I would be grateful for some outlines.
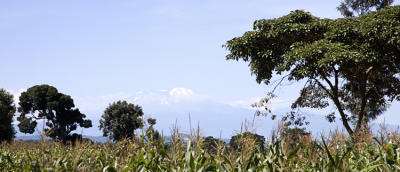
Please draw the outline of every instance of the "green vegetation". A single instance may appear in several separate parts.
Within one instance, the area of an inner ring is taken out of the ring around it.
[[[249,144],[254,145],[256,145],[256,149],[263,151],[264,149],[265,140],[264,136],[259,135],[254,133],[248,132],[243,132],[245,133],[238,134],[231,137],[229,144],[229,146],[233,149],[237,151],[241,151],[241,150],[244,146],[245,145]]]
[[[37,124],[36,120],[45,120],[46,128],[44,128],[45,135],[55,139],[63,141],[65,143],[71,137],[70,133],[78,128],[78,124],[80,127],[87,128],[92,127],[91,120],[84,119],[86,116],[79,111],[75,106],[73,100],[70,96],[58,92],[57,88],[47,85],[37,85],[30,88],[25,92],[23,92],[19,98],[20,101],[18,111],[22,114],[17,118],[20,123],[18,125],[20,131],[24,133],[28,133],[32,134],[35,130]]]
[[[162,136],[161,135],[158,131],[154,129],[154,125],[156,124],[156,119],[150,118],[149,119],[148,117],[147,122],[149,126],[146,130],[146,138],[148,138],[150,142],[151,141],[161,141]]]
[[[311,137],[303,137],[293,149],[278,138],[275,142],[268,141],[264,150],[260,150],[255,141],[248,140],[241,145],[240,150],[231,149],[229,145],[216,146],[213,152],[206,151],[203,142],[191,141],[183,142],[181,138],[171,138],[171,144],[167,147],[160,142],[144,142],[145,139],[123,140],[114,144],[106,144],[78,143],[73,146],[68,146],[55,142],[22,142],[18,141],[10,143],[5,142],[0,147],[0,168],[4,171],[337,171],[341,170],[348,171],[400,171],[400,136],[396,133],[387,133],[376,136],[364,135],[364,141],[354,145],[343,133],[335,132],[319,141],[312,140]]]
[[[12,123],[15,111],[15,106],[13,102],[13,97],[10,93],[3,89],[0,89],[0,142],[5,141],[10,141],[14,138],[15,132]]]
[[[218,149],[225,145],[225,144],[222,140],[214,138],[215,137],[209,136],[207,137],[205,137],[203,141],[203,147],[207,152],[212,153],[216,153]]]
[[[282,76],[268,96],[254,106],[265,107],[266,113],[271,112],[267,104],[275,96],[274,91],[284,80],[293,81],[301,81],[305,83],[298,98],[291,104],[292,111],[281,117],[284,122],[267,140],[261,135],[247,131],[233,136],[228,143],[210,136],[206,137],[201,136],[199,127],[196,131],[191,130],[191,135],[189,140],[175,128],[171,134],[171,138],[167,140],[155,129],[156,119],[148,118],[147,124],[141,107],[124,101],[113,102],[104,110],[99,128],[103,130],[103,135],[113,139],[113,143],[94,143],[78,134],[72,132],[79,127],[87,128],[92,127],[92,122],[76,108],[71,97],[59,92],[55,87],[47,85],[37,85],[30,88],[19,97],[18,118],[20,131],[24,133],[34,133],[39,119],[43,121],[43,136],[52,137],[52,141],[12,141],[15,133],[12,123],[16,108],[13,102],[13,95],[0,88],[0,171],[7,171],[243,171],[400,171],[400,133],[383,129],[377,134],[371,133],[369,122],[385,112],[392,102],[400,99],[400,6],[388,7],[394,0],[346,0],[337,8],[346,18],[334,19],[320,19],[306,12],[298,10],[280,18],[255,21],[253,30],[227,42],[225,46],[230,52],[227,56],[227,60],[243,60],[247,62],[258,83],[270,84],[273,74]],[[301,126],[307,123],[304,116],[296,113],[299,108],[314,108],[321,109],[333,106],[337,108],[325,116],[330,122],[334,121],[337,112],[347,133],[335,131],[326,136],[314,137]],[[135,134],[135,130],[142,128],[141,135]],[[259,110],[258,114],[265,114]]]
[[[141,107],[137,105],[132,104],[125,101],[120,101],[110,104],[103,113],[99,128],[103,130],[103,135],[108,136],[112,139],[116,141],[122,140],[128,138],[134,138],[135,134],[134,131],[140,127],[142,127],[144,124],[142,117],[144,115]],[[155,120],[150,120],[153,126],[155,124]]]
[[[295,148],[300,142],[306,138],[311,137],[311,133],[307,132],[306,132],[305,128],[286,128],[288,127],[284,128],[280,132],[280,137],[281,139],[285,144],[287,146],[290,148]]]
[[[298,98],[292,104],[293,111],[281,119],[292,119],[294,124],[302,124],[295,114],[297,108],[312,108],[321,109],[333,106],[337,108],[326,115],[330,121],[334,121],[337,112],[343,125],[349,134],[354,136],[366,129],[367,123],[383,113],[394,100],[400,100],[400,19],[400,6],[394,6],[366,14],[359,17],[332,19],[320,19],[304,11],[296,10],[285,16],[279,18],[266,20],[258,20],[254,22],[254,29],[245,33],[241,37],[237,37],[227,42],[225,46],[230,52],[226,58],[230,60],[242,60],[248,62],[252,73],[256,75],[257,82],[269,84],[273,74],[281,75],[282,79],[277,84],[275,88],[281,84],[285,79],[289,81],[304,81],[304,86],[301,90]],[[274,89],[256,106],[265,107],[266,112],[270,112],[268,105],[269,100],[275,96]]]

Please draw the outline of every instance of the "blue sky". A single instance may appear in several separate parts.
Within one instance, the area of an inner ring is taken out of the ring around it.
[[[49,84],[57,87],[59,91],[70,95],[74,98],[76,106],[94,121],[98,121],[102,112],[110,102],[122,99],[142,105],[148,115],[159,119],[158,128],[167,132],[174,121],[180,120],[187,124],[187,114],[191,112],[191,118],[205,125],[204,134],[209,135],[218,135],[222,130],[224,136],[230,136],[233,128],[240,129],[240,124],[245,118],[251,119],[254,112],[248,106],[264,95],[270,87],[257,84],[245,62],[225,61],[226,50],[221,47],[226,41],[251,29],[253,21],[258,19],[280,17],[296,9],[302,9],[322,18],[337,18],[341,15],[335,10],[340,1],[292,0],[240,0],[168,1],[88,0],[82,1],[2,0],[0,4],[0,46],[1,74],[0,87],[7,89],[17,96],[22,91],[36,84]],[[273,104],[276,110],[285,109],[298,91],[295,84],[279,91],[280,97]],[[400,123],[400,117],[396,117],[395,112],[400,109],[396,104],[387,112],[386,119],[393,123]],[[222,114],[221,109],[229,110],[228,119],[216,118],[217,114]],[[93,129],[83,131],[90,135],[101,135],[95,125]],[[271,128],[272,123],[266,121],[267,125],[260,124],[261,131],[266,132]]]

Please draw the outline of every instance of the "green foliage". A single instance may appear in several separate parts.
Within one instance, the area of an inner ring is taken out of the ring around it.
[[[231,137],[229,144],[229,146],[235,150],[240,151],[241,151],[244,146],[246,146],[246,144],[250,142],[254,142],[258,150],[264,150],[265,140],[264,136],[259,135],[254,133],[248,132],[243,132],[245,133],[238,134]]]
[[[162,137],[158,131],[153,128],[155,127],[153,127],[156,123],[156,119],[152,118],[148,118],[147,121],[147,122],[150,126],[147,128],[146,133],[145,133],[148,140],[151,141],[161,141]]]
[[[51,138],[60,140],[65,143],[70,133],[75,130],[79,126],[84,128],[88,128],[92,126],[91,120],[84,119],[86,116],[79,111],[75,106],[73,100],[70,96],[58,92],[57,88],[47,85],[36,85],[21,94],[18,111],[22,114],[17,118],[20,123],[18,126],[20,131],[24,133],[33,133],[37,124],[36,120],[45,120],[46,127],[45,130],[46,135],[51,137]]]
[[[379,141],[365,142],[357,146],[344,141],[342,145],[332,141],[335,138],[323,139],[319,142],[314,142],[315,146],[311,146],[307,141],[297,145],[295,149],[287,151],[282,141],[269,142],[264,152],[258,152],[253,149],[248,154],[244,154],[235,149],[227,150],[224,146],[214,153],[208,153],[190,141],[186,143],[181,142],[173,144],[171,148],[161,147],[154,147],[152,142],[144,143],[137,142],[130,140],[125,140],[112,144],[78,143],[74,146],[67,146],[54,142],[31,143],[18,141],[10,144],[4,143],[0,145],[0,170],[5,171],[400,171],[400,160],[399,135],[394,134],[397,138],[384,136],[384,142]],[[300,145],[305,145],[301,149]]]
[[[150,126],[154,126],[156,123],[156,119],[152,118],[148,118],[147,121]]]
[[[128,138],[132,139],[135,135],[134,131],[140,127],[142,127],[144,123],[142,118],[143,114],[142,108],[140,106],[129,103],[125,101],[119,101],[111,104],[107,107],[103,114],[101,119],[99,128],[103,130],[103,136],[107,136],[116,141]]]
[[[353,17],[357,15],[363,15],[369,13],[374,9],[376,10],[380,10],[387,6],[388,6],[393,3],[393,0],[344,0],[337,8],[342,14],[343,16],[348,17]]]
[[[367,122],[374,119],[385,111],[391,102],[400,99],[400,80],[399,76],[400,68],[400,6],[393,6],[355,18],[325,19],[317,18],[306,12],[297,10],[285,16],[274,19],[255,21],[253,31],[248,31],[241,36],[228,41],[225,46],[230,52],[227,56],[227,60],[242,60],[249,62],[250,70],[255,75],[258,83],[263,82],[269,85],[273,74],[284,75],[282,79],[286,79],[290,81],[304,81],[305,85],[301,90],[300,95],[292,105],[292,109],[301,108],[315,108],[322,109],[332,105],[336,106],[336,110],[349,134],[360,131]],[[270,98],[266,98],[260,105],[266,106]],[[334,112],[329,112],[328,117],[333,120]],[[354,129],[348,124],[354,122]]]
[[[302,139],[304,139],[304,137],[310,136],[312,135],[308,132],[306,132],[305,128],[290,128],[286,127],[281,131],[280,135],[280,139],[283,140],[286,145],[289,149],[294,149],[300,142],[301,144]]]
[[[15,134],[14,128],[12,124],[12,123],[16,108],[13,102],[13,95],[8,92],[4,89],[0,89],[0,143],[3,141],[10,141],[14,138]]]
[[[203,143],[203,148],[209,153],[216,153],[219,146],[221,146],[225,145],[225,142],[219,139],[217,139],[211,136],[207,136],[209,137],[205,137]]]

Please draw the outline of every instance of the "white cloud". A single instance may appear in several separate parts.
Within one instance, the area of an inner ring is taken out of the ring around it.
[[[192,90],[188,88],[174,88],[170,90],[161,90],[154,92],[153,91],[143,92],[140,93],[135,95],[133,101],[136,102],[143,104],[154,104],[169,105],[184,102],[191,102],[203,100],[207,99],[207,96],[200,95],[196,93]]]
[[[173,88],[169,93],[171,96],[176,97],[185,97],[194,95],[194,93],[191,89],[183,88]]]
[[[196,95],[191,89],[183,88],[173,88],[170,92],[169,90],[169,94],[171,97],[172,101],[176,103],[182,101],[192,100],[196,100],[199,96]]]
[[[104,110],[108,104],[120,100],[125,100],[131,103],[150,106],[152,107],[157,106],[167,106],[179,103],[186,102],[193,102],[207,99],[207,96],[200,95],[196,94],[193,90],[186,88],[174,88],[169,90],[164,89],[156,91],[139,91],[135,93],[127,93],[125,92],[113,93],[101,96],[80,96],[74,97],[75,102],[76,106],[85,111],[93,111]]]

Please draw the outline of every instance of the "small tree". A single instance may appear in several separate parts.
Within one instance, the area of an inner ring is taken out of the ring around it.
[[[47,127],[44,130],[45,134],[53,139],[57,139],[63,141],[65,144],[71,132],[77,129],[78,126],[85,128],[88,128],[92,126],[91,120],[84,119],[86,116],[79,111],[75,106],[73,100],[70,96],[58,92],[58,91],[55,87],[47,85],[37,85],[30,88],[25,92],[23,92],[19,98],[20,101],[18,111],[22,114],[17,118],[20,123],[18,125],[20,131],[24,133],[28,133],[32,134],[35,130],[37,124],[37,120],[44,120]]]
[[[219,146],[226,144],[225,143],[225,142],[219,139],[217,139],[211,136],[207,136],[209,137],[205,137],[203,142],[204,148],[208,153],[216,153]]]
[[[101,119],[99,128],[103,130],[103,136],[109,137],[115,141],[117,141],[128,138],[130,139],[134,138],[135,134],[134,131],[138,128],[143,126],[143,118],[142,120],[143,112],[140,106],[129,103],[125,101],[119,101],[111,104],[107,107],[103,114]]]
[[[153,126],[156,124],[156,119],[152,118],[148,118],[147,121],[147,122],[150,126],[147,129],[145,134],[149,141],[160,141],[162,136],[160,134],[157,130],[155,130]]]
[[[304,137],[311,137],[311,133],[308,132],[304,129],[306,128],[292,128],[284,127],[280,134],[280,137],[283,142],[283,143],[287,145],[289,149],[293,149],[301,142]],[[307,146],[305,145],[304,145],[302,146]]]
[[[241,151],[244,146],[257,146],[255,147],[261,150],[264,150],[265,141],[265,137],[254,133],[248,132],[243,132],[245,133],[234,135],[236,136],[232,136],[229,143],[229,146],[235,150],[240,151]],[[251,144],[253,143],[256,145],[248,145],[246,144]]]
[[[5,141],[11,141],[15,136],[15,132],[13,126],[12,127],[13,118],[16,109],[14,104],[13,101],[13,95],[8,92],[4,89],[0,89],[0,142]]]

